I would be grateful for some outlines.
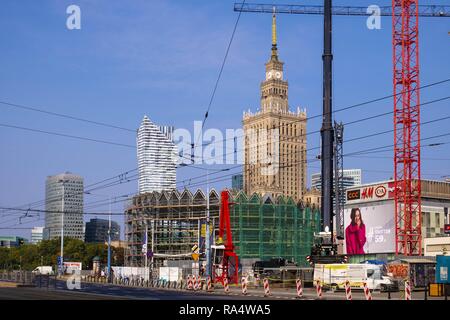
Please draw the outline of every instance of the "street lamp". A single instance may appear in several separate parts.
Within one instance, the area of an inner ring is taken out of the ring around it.
[[[63,273],[64,263],[64,224],[65,196],[65,183],[69,180],[59,180],[59,182],[62,182],[62,201],[61,220],[61,239],[60,244],[61,242],[60,251],[60,261],[59,272],[60,276],[62,276],[64,272]]]
[[[90,192],[84,192],[87,194],[106,197],[108,198],[109,205],[109,209],[108,230],[108,245],[107,266],[107,272],[108,282],[112,281],[111,280],[111,210],[112,200],[111,202],[112,197],[109,195],[98,194],[94,194]],[[114,197],[114,199],[116,199],[122,197],[129,197],[126,195],[121,195],[123,196]]]
[[[209,191],[209,173],[210,169],[208,168],[192,167],[196,169],[206,170],[206,186],[207,184],[206,199],[207,203],[206,214],[205,247],[206,255],[206,265],[205,276],[212,276],[211,263],[211,250],[210,227],[210,214]],[[229,171],[230,168],[223,169],[213,170],[215,174],[219,172]],[[185,167],[189,166],[188,164],[182,163],[178,166]]]

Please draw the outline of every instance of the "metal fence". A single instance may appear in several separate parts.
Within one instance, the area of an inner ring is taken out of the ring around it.
[[[34,283],[35,277],[36,275],[30,271],[4,271],[0,272],[0,280],[12,282],[24,285],[33,285]]]

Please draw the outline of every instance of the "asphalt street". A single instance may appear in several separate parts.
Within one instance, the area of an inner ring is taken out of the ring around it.
[[[95,283],[91,283],[81,282],[81,289],[72,289],[71,291],[67,285],[66,281],[58,280],[55,287],[52,282],[51,287],[19,288],[0,288],[0,299],[34,299],[63,300],[67,299],[80,300],[99,300],[112,299],[153,300],[317,300],[317,294],[313,288],[304,288],[303,298],[296,298],[295,288],[286,289],[280,288],[273,289],[270,296],[264,298],[264,293],[263,288],[248,288],[248,294],[244,296],[239,287],[230,287],[230,291],[227,295],[222,288],[218,288],[213,292],[180,290],[176,289],[149,288],[143,287],[133,287]],[[345,293],[341,291],[335,292],[324,291],[321,300],[345,300]],[[373,300],[388,300],[388,293],[373,292],[372,295]],[[352,294],[353,300],[365,300],[364,292],[353,290]],[[412,295],[413,300],[424,300],[424,292],[413,292]],[[403,300],[402,292],[391,293],[391,300]],[[428,297],[429,300],[443,300],[443,297]]]

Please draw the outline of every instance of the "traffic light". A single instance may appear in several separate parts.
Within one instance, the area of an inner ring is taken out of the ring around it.
[[[19,239],[19,246],[24,245],[25,241],[24,243],[24,239]]]

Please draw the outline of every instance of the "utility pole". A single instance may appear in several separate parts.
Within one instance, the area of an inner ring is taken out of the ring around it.
[[[61,222],[61,236],[60,259],[60,267],[59,271],[61,277],[62,276],[64,272],[63,273],[64,259],[64,221],[65,193],[65,182],[63,179],[62,184],[62,203]]]
[[[154,238],[155,226],[155,222],[156,221],[152,220],[152,227],[151,250],[152,253],[151,258],[151,268],[152,272],[151,274],[153,280],[153,276],[154,260]]]
[[[321,151],[321,190],[322,206],[321,210],[322,222],[322,232],[328,229],[331,233],[331,241],[333,242],[332,196],[333,190],[333,137],[332,114],[332,61],[333,57],[332,52],[332,0],[324,0],[324,50],[322,58],[323,60],[323,119],[321,131],[322,150]]]
[[[145,221],[145,247],[146,245],[145,254],[145,271],[147,275],[148,273],[148,240],[148,223],[146,219]]]
[[[108,282],[111,282],[111,196],[109,196],[109,218],[108,237],[108,249],[107,266],[107,270]]]
[[[335,174],[334,189],[335,189],[334,196],[335,205],[336,227],[335,225],[336,235],[337,239],[344,239],[344,211],[345,197],[343,165],[343,138],[344,124],[335,122],[334,129],[334,170]]]
[[[210,230],[210,212],[209,191],[209,169],[207,169],[207,193],[206,197],[207,205],[206,226],[205,238],[206,254],[206,276],[210,276],[211,274],[211,251]]]

